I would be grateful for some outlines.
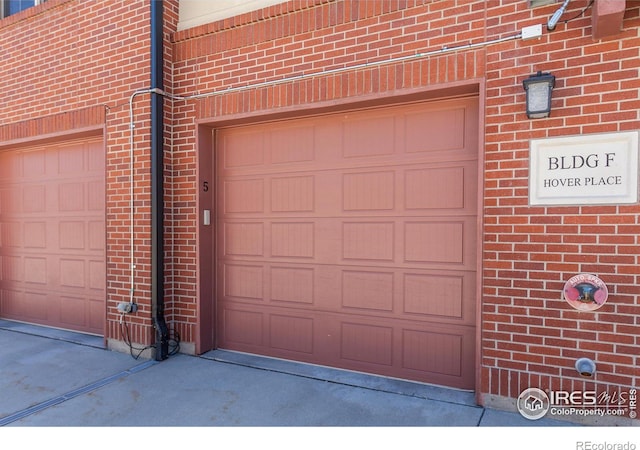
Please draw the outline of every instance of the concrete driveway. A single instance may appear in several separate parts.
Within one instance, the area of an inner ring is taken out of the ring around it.
[[[473,393],[464,392],[374,376],[223,351],[214,351],[198,357],[179,354],[159,363],[104,349],[101,338],[0,320],[0,425],[7,427],[264,427],[433,427],[568,426],[566,422],[551,420],[530,421],[517,414],[475,406]]]

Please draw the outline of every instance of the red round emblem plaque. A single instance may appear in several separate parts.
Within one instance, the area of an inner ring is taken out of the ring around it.
[[[578,274],[569,279],[565,284],[564,289],[564,299],[574,308],[583,311],[593,311],[599,309],[607,301],[608,295],[608,290],[606,284],[596,276],[591,274]]]

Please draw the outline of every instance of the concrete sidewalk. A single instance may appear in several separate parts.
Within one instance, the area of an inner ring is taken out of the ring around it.
[[[199,357],[177,354],[162,362],[135,359],[128,354],[104,350],[101,338],[0,320],[0,425],[17,427],[97,427],[162,426],[234,427],[238,426],[337,427],[408,427],[443,426],[473,427],[514,426],[570,426],[570,423],[547,419],[529,421],[518,414],[482,408],[475,405],[472,393],[309,365],[222,351],[214,351]]]

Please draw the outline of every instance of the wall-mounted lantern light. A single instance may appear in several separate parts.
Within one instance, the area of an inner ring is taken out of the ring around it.
[[[527,115],[530,119],[535,118],[540,118],[549,117],[551,109],[551,99],[552,93],[555,83],[555,76],[549,73],[543,73],[539,71],[536,75],[533,75],[523,81],[523,86],[526,93],[526,111]]]

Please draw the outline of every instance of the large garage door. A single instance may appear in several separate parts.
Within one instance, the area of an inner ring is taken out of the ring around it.
[[[475,348],[478,114],[477,99],[458,99],[345,113],[219,130],[216,137],[217,195],[217,337],[218,347],[467,389],[474,389]]]
[[[103,334],[106,310],[105,303],[105,158],[102,140],[80,140],[58,144],[0,152],[0,317],[95,334]]]

